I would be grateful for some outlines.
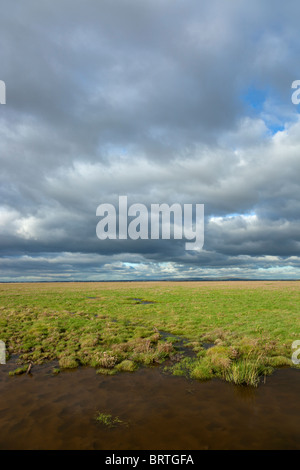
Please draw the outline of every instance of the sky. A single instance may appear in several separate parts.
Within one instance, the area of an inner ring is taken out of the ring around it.
[[[300,78],[300,42],[299,29],[300,3],[296,0],[277,1],[169,0],[26,0],[0,0],[0,79],[6,83],[6,103],[0,106],[0,281],[80,281],[175,279],[300,279],[300,106],[292,102],[292,82]],[[204,245],[201,251],[185,250],[185,240],[117,239],[100,240],[96,234],[98,205],[107,203],[118,207],[118,196],[127,196],[129,205],[142,202],[148,209],[153,204],[204,204]]]

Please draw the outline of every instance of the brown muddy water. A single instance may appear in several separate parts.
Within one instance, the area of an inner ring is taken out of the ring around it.
[[[31,375],[8,377],[8,371],[14,369],[13,360],[0,367],[0,449],[66,449],[141,450],[245,449],[300,449],[300,370],[290,369],[278,370],[256,389],[238,386],[218,380],[203,382],[194,381],[168,375],[159,367],[141,369],[133,373],[124,373],[113,376],[98,375],[93,368],[81,368],[54,376],[52,370],[54,365],[34,366]],[[124,422],[113,428],[107,428],[94,420],[97,412],[108,413]]]

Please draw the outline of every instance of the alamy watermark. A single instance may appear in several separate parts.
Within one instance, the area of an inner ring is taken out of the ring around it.
[[[101,240],[109,239],[114,240],[118,239],[123,240],[127,239],[136,240],[141,239],[145,240],[149,239],[153,240],[164,239],[170,240],[172,238],[178,240],[185,239],[190,241],[185,243],[185,249],[200,251],[204,243],[204,204],[195,204],[195,208],[190,204],[184,204],[183,208],[178,202],[171,205],[165,203],[159,204],[151,204],[149,211],[145,204],[135,203],[128,207],[127,196],[119,196],[119,205],[117,210],[115,206],[107,203],[99,205],[96,211],[96,215],[103,218],[98,222],[96,229],[97,237]]]
[[[293,364],[297,365],[300,364],[300,359],[297,357],[300,356],[300,340],[297,340],[292,343],[292,349],[295,349],[297,350],[293,352],[292,356],[292,360]],[[296,349],[297,347],[299,349]]]
[[[295,90],[292,95],[291,99],[292,103],[296,105],[300,104],[300,80],[294,80],[291,86],[292,89],[296,89]]]
[[[6,85],[4,81],[2,80],[0,80],[0,104],[6,104]]]
[[[6,364],[6,349],[5,344],[4,342],[0,340],[0,364]]]

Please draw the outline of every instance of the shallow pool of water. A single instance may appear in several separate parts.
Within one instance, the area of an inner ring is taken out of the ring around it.
[[[98,375],[93,368],[81,368],[54,376],[52,370],[54,365],[34,366],[31,375],[8,377],[8,371],[14,367],[10,363],[0,366],[0,449],[47,449],[162,450],[225,449],[300,449],[300,370],[289,369],[278,370],[256,389],[237,386],[218,380],[203,382],[191,381],[184,378],[167,375],[159,367],[139,370],[133,373],[124,373],[113,376]],[[119,417],[124,423],[110,429],[96,422],[95,417],[98,411]]]

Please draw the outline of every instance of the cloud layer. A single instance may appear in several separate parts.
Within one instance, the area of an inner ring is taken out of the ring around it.
[[[300,203],[299,199],[300,149],[300,129],[299,108],[291,102],[291,83],[300,77],[299,5],[297,1],[281,2],[274,0],[271,7],[261,1],[226,3],[220,1],[122,0],[41,2],[30,0],[26,2],[6,2],[0,18],[0,79],[6,82],[8,104],[0,106],[0,280],[84,280],[174,278],[299,278],[300,246]],[[96,207],[102,203],[117,204],[119,195],[126,195],[130,204],[177,203],[203,203],[205,207],[205,244],[201,253],[185,251],[185,240],[99,240],[96,235]]]

